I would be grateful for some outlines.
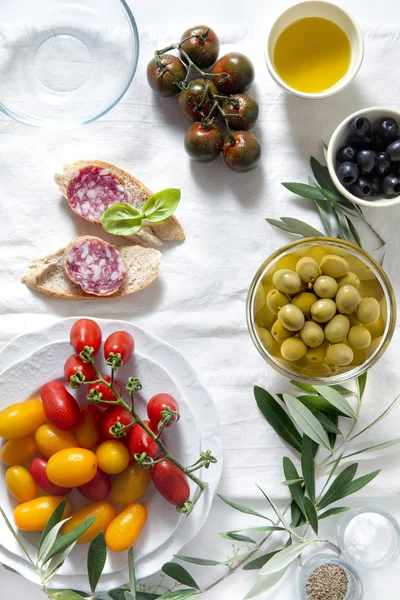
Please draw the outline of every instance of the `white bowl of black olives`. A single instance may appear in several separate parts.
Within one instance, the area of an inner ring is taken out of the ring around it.
[[[387,207],[400,203],[400,112],[389,108],[379,107],[372,107],[355,112],[339,124],[332,136],[329,143],[327,153],[327,164],[332,179],[339,192],[348,199],[356,204],[371,207]]]

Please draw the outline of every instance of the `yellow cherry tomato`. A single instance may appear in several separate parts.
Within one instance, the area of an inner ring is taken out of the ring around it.
[[[116,511],[112,504],[108,501],[103,501],[87,505],[76,511],[68,522],[64,524],[63,533],[65,534],[90,517],[95,517],[95,520],[85,533],[81,535],[77,542],[79,544],[90,542],[102,531],[106,531],[109,525],[117,515]]]
[[[98,446],[96,453],[99,467],[105,472],[109,474],[117,474],[122,472],[128,466],[130,459],[129,451],[123,442],[115,440],[106,440]]]
[[[64,499],[63,497],[43,496],[24,503],[17,506],[14,512],[14,518],[15,524],[20,530],[27,531],[43,531],[50,517],[56,508]],[[62,518],[68,518],[71,514],[72,507],[68,499]]]
[[[0,437],[8,439],[20,439],[25,437],[34,431],[47,420],[42,402],[38,399],[31,399],[27,401],[14,404],[7,407],[0,412]]]
[[[24,467],[19,465],[15,465],[8,468],[5,474],[5,481],[9,491],[19,502],[24,503],[33,500],[37,494],[36,486],[32,476],[28,470]]]
[[[130,548],[134,543],[138,537],[147,519],[147,509],[138,503],[133,503],[128,506],[110,523],[106,532],[106,544],[109,549],[115,552],[121,552]]]
[[[127,505],[137,501],[146,491],[151,481],[151,474],[150,469],[145,469],[137,465],[136,461],[132,461],[125,470],[118,474],[114,479],[112,483],[111,496],[117,502]]]
[[[18,465],[30,459],[36,453],[36,444],[31,436],[26,436],[18,440],[9,440],[0,448],[0,458],[8,466]]]
[[[46,473],[51,482],[57,485],[70,488],[80,486],[92,480],[96,474],[98,463],[96,455],[89,450],[78,448],[68,448],[58,452],[50,457],[46,466]]]
[[[48,422],[37,429],[34,435],[36,444],[38,449],[45,457],[49,458],[54,454],[66,448],[76,448],[80,446],[74,436],[68,431],[62,431],[58,429],[53,425]]]

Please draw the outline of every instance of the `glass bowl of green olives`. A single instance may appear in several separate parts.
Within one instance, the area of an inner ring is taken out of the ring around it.
[[[299,240],[285,246],[274,253],[259,268],[250,286],[247,301],[247,324],[252,339],[257,349],[266,361],[280,373],[292,379],[319,384],[331,384],[344,382],[360,375],[372,366],[382,355],[389,344],[394,332],[396,320],[396,303],[392,286],[382,267],[364,250],[346,241],[333,238],[317,237]]]

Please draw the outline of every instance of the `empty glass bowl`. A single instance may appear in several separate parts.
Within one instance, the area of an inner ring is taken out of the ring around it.
[[[0,108],[11,117],[26,124],[54,129],[69,129],[94,120],[108,112],[123,96],[133,79],[138,61],[139,41],[135,20],[125,0],[14,0],[10,2],[3,2],[0,14]]]

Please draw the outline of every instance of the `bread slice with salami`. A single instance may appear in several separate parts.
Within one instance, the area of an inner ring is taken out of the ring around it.
[[[84,160],[64,165],[63,174],[55,174],[55,181],[61,192],[67,200],[71,210],[86,220],[100,225],[102,215],[106,209],[117,203],[126,202],[140,210],[152,194],[150,190],[134,177],[121,169],[107,162],[96,160]],[[183,240],[185,236],[183,229],[176,217],[173,215],[161,223],[145,223],[141,230],[132,238],[135,242],[143,245],[158,246],[164,241],[176,241]]]
[[[144,288],[154,281],[158,277],[161,253],[153,248],[147,248],[137,245],[114,246],[94,236],[82,236],[72,241],[68,246],[39,259],[31,261],[21,280],[31,289],[53,297],[69,300],[86,300],[104,298],[115,298],[131,294]]]

